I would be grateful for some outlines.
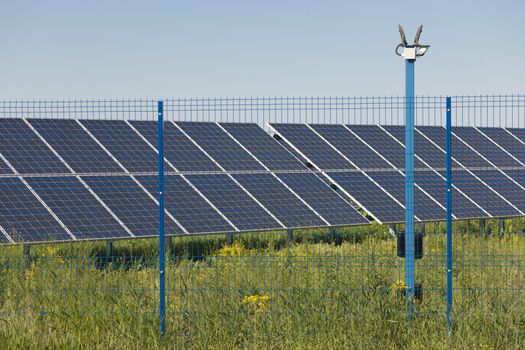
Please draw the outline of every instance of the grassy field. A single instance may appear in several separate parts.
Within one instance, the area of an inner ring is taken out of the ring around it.
[[[283,233],[236,236],[231,246],[226,246],[224,236],[174,238],[166,270],[167,292],[167,333],[161,338],[158,323],[158,269],[157,240],[116,241],[112,257],[107,257],[102,243],[84,243],[34,246],[31,251],[31,261],[24,260],[21,247],[0,247],[0,349],[7,349],[287,349],[521,349],[525,347],[525,239],[521,227],[510,219],[503,234],[495,222],[487,222],[487,234],[478,234],[477,227],[459,223],[454,238],[454,304],[452,332],[447,328],[446,311],[445,234],[443,225],[427,225],[423,259],[416,262],[416,281],[423,284],[423,299],[416,302],[414,317],[407,318],[404,290],[404,260],[396,257],[396,239],[379,227],[373,227],[364,233],[358,228],[342,230],[333,234],[318,231],[295,233],[289,241]]]

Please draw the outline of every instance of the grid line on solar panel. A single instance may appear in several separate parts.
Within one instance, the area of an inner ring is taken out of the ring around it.
[[[83,120],[79,121],[112,155],[132,173],[149,172],[157,172],[158,162],[158,156],[141,138],[128,124],[126,120]]]
[[[515,138],[511,133],[506,130],[502,128],[478,128],[478,130],[488,137],[500,147],[502,147],[506,152],[510,153],[519,164],[523,166],[525,161],[525,145]]]
[[[215,123],[199,122],[178,122],[173,124],[177,126],[201,147],[219,164],[227,171],[236,170],[241,170],[245,171],[252,170],[263,170],[260,164],[244,150],[232,139]]]
[[[41,135],[75,172],[80,173],[98,173],[121,172],[120,168],[89,135],[78,123],[76,120],[38,119],[28,119],[29,124],[33,126],[37,132]]]
[[[327,226],[327,223],[315,213],[271,174],[238,174],[233,177],[238,181],[269,210],[288,228],[312,226]]]
[[[0,151],[3,155],[20,174],[29,173],[69,173],[69,171],[38,137],[30,128],[23,119],[16,119],[0,119]]]
[[[12,238],[16,243],[29,242],[40,242],[52,240],[61,241],[71,240],[72,238],[52,215],[19,178],[2,178],[0,181],[0,221],[4,229]]]
[[[35,191],[59,218],[72,233],[79,239],[94,239],[131,237],[126,231],[112,215],[108,211],[76,177],[32,177],[25,179]]]
[[[305,165],[284,148],[277,140],[272,137],[259,126],[252,123],[220,123],[221,126],[245,147],[260,161],[271,170],[298,170],[305,169]]]
[[[180,172],[195,171],[218,171],[217,166],[200,150],[178,129],[170,122],[163,122],[163,139],[164,155]],[[137,131],[147,139],[150,144],[157,145],[158,126],[156,122],[146,121],[130,121]]]
[[[188,180],[193,184],[225,215],[241,230],[274,229],[281,229],[285,227],[262,208],[260,204],[250,197],[229,175],[223,174],[217,174],[213,175],[189,175]]]
[[[334,169],[355,169],[355,167],[353,166],[340,155],[335,152],[328,144],[321,139],[305,124],[285,124],[271,123],[270,126],[286,141],[297,149],[311,162],[315,164],[321,169],[327,170]]]
[[[302,198],[308,203],[323,217],[332,225],[345,225],[366,224],[370,223],[359,212],[317,176],[313,173],[297,174],[289,173],[291,174],[280,174],[279,177]]]
[[[190,233],[201,233],[230,232],[236,230],[229,222],[197,192],[186,180],[184,176],[171,176],[165,176],[164,183],[164,191],[165,207],[168,212],[181,223],[182,226]],[[159,183],[156,176],[137,176],[137,180],[147,189],[154,194]]]

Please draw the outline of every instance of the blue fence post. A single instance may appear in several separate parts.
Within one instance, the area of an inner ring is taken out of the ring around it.
[[[446,200],[446,232],[447,276],[447,324],[450,332],[451,328],[451,316],[453,292],[452,287],[452,190],[452,160],[451,129],[452,126],[451,98],[447,96],[446,99],[446,185],[447,189]]]
[[[159,217],[159,292],[159,302],[160,326],[161,334],[165,335],[165,253],[164,220],[164,168],[163,145],[163,101],[158,101],[158,173]]]
[[[415,60],[407,59],[406,64],[405,118],[405,207],[405,276],[406,294],[408,301],[408,307],[409,315],[412,315],[414,307],[414,267],[415,263],[414,248],[414,153],[414,101],[415,79],[414,72]]]

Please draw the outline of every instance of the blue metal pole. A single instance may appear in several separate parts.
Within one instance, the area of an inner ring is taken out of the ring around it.
[[[451,329],[451,320],[452,298],[453,297],[452,290],[452,190],[451,192],[452,184],[452,161],[451,130],[451,121],[452,117],[451,106],[451,97],[446,97],[446,185],[447,189],[446,200],[446,226],[447,234],[446,238],[447,270],[447,322],[449,330]]]
[[[405,93],[406,97],[405,106],[405,173],[405,244],[405,282],[407,289],[407,293],[409,316],[413,313],[414,306],[413,302],[414,292],[414,267],[415,263],[414,252],[414,116],[415,112],[414,109],[415,79],[414,72],[415,60],[405,60],[406,64],[406,89]]]
[[[160,278],[159,287],[159,304],[161,334],[165,335],[165,253],[164,220],[164,168],[163,145],[163,101],[158,101],[158,186],[159,190],[158,194],[159,196],[159,269],[160,273],[159,280]]]

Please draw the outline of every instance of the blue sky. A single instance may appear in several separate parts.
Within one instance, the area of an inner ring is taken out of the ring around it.
[[[0,0],[0,71],[0,99],[145,98],[168,97],[277,96],[342,96],[401,95],[404,91],[404,65],[393,51],[399,41],[397,23],[403,24],[411,41],[418,24],[425,24],[421,42],[432,45],[430,52],[416,65],[416,90],[418,94],[485,94],[524,93],[525,71],[525,1],[400,1],[276,0],[254,1],[247,0],[139,1],[23,1]]]

